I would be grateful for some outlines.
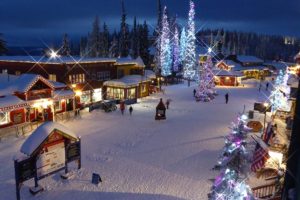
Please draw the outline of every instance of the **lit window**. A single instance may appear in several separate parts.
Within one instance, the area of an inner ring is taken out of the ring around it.
[[[10,122],[9,119],[9,113],[7,112],[0,112],[0,125],[4,125],[9,123]]]
[[[49,74],[49,80],[52,81],[56,81],[57,79],[56,80],[56,75],[54,74]]]

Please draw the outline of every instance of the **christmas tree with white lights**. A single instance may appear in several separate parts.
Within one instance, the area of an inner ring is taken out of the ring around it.
[[[160,52],[161,50],[160,56],[161,74],[163,76],[168,76],[172,74],[172,53],[171,49],[170,32],[169,24],[167,14],[167,9],[165,6],[162,19],[162,29],[160,41]]]
[[[272,112],[274,115],[277,110],[288,111],[289,111],[291,106],[290,107],[290,102],[288,101],[290,92],[290,89],[288,85],[287,86],[288,74],[287,72],[284,73],[281,69],[276,79],[269,99],[270,99],[272,111]]]
[[[187,35],[186,44],[186,53],[183,67],[184,77],[185,78],[189,80],[193,80],[195,78],[196,72],[196,68],[197,64],[196,59],[196,43],[195,28],[195,24],[194,20],[195,16],[195,6],[193,1],[190,1],[190,7],[188,21]]]
[[[180,50],[179,39],[179,35],[178,28],[176,22],[175,23],[174,31],[173,44],[173,63],[172,70],[173,72],[177,72],[179,71],[180,61]]]
[[[215,85],[214,82],[213,65],[211,58],[211,56],[207,56],[207,59],[204,64],[200,65],[199,76],[198,74],[199,77],[197,82],[199,86],[198,87],[196,94],[196,100],[199,101],[205,101],[203,102],[211,101],[216,93],[216,92],[214,89]]]
[[[180,62],[183,67],[184,65],[184,61],[186,60],[186,56],[187,40],[186,31],[184,27],[183,27],[181,32],[180,41]]]

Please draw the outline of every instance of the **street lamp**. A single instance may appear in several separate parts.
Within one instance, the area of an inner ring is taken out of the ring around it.
[[[264,117],[263,130],[263,134],[265,131],[265,127],[266,119],[266,115],[269,105],[266,101],[264,104],[263,102],[264,110]]]

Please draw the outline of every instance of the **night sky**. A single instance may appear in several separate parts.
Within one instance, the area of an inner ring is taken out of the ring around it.
[[[119,28],[121,9],[121,0],[0,0],[0,33],[2,33],[9,46],[24,45],[42,45],[43,41],[46,43],[53,43],[61,40],[63,33],[68,33],[72,39],[77,39],[91,30],[92,23],[96,15],[98,15],[102,24],[105,20],[111,31]],[[263,33],[288,35],[295,36],[300,36],[300,20],[297,19],[300,15],[300,0],[195,0],[196,8],[196,24],[198,28],[213,28],[222,27],[226,29],[247,31]],[[156,23],[157,15],[157,0],[124,0],[130,26],[135,15],[141,23],[146,19],[150,25],[151,33]],[[188,12],[188,0],[162,0],[162,4],[167,6],[171,15],[177,14],[182,25],[185,24]]]

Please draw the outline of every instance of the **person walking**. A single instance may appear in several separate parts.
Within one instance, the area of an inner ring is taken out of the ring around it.
[[[266,84],[266,91],[268,91],[269,83],[268,81]]]
[[[170,106],[171,99],[167,99],[166,104],[166,108],[169,109],[169,104]]]
[[[259,87],[259,93],[261,90],[261,86],[262,86],[260,82]]]
[[[226,104],[228,104],[229,98],[229,94],[227,93],[226,92],[225,97]]]
[[[124,101],[123,100],[120,104],[120,108],[122,115],[124,115],[125,105]]]
[[[133,109],[132,105],[131,107],[130,105],[129,110],[130,115],[132,115]]]
[[[194,89],[193,92],[194,98],[196,95],[196,89]]]

